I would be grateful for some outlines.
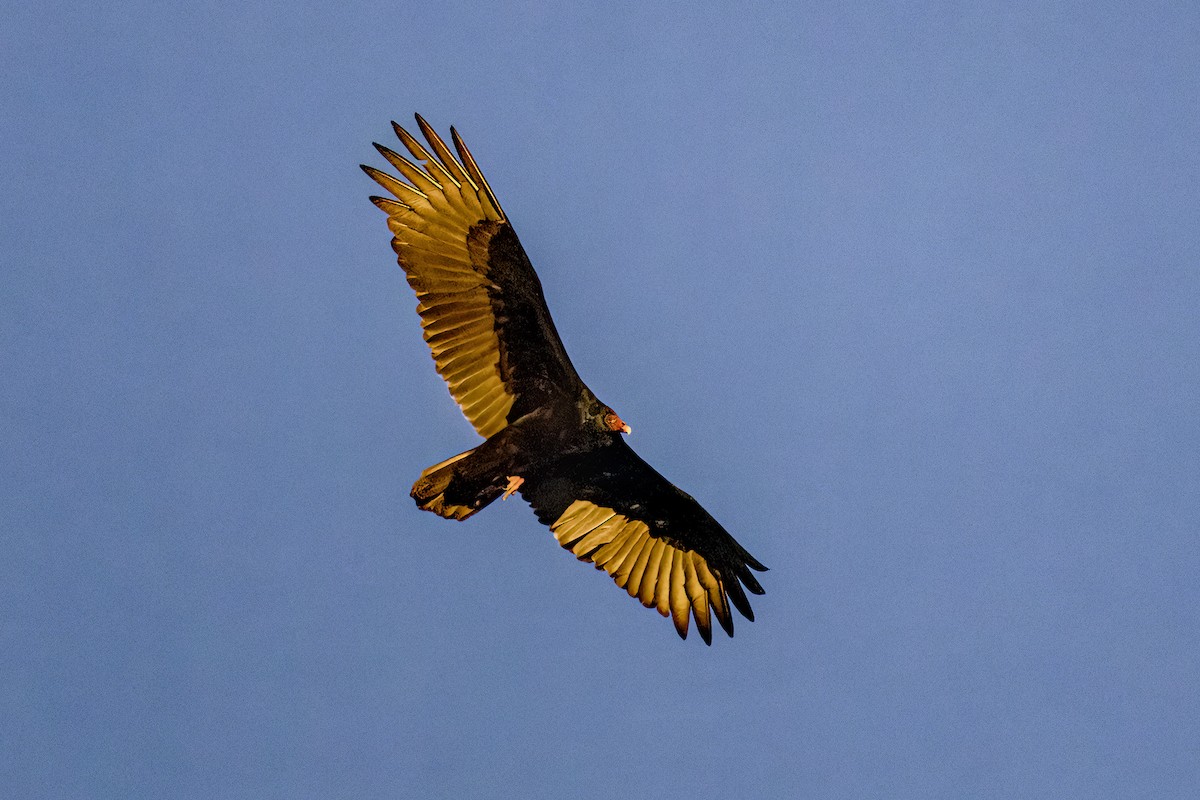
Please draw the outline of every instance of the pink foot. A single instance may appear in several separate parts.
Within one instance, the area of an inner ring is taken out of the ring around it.
[[[508,476],[508,483],[505,491],[502,496],[502,500],[506,500],[522,486],[524,482],[524,478],[513,476]]]

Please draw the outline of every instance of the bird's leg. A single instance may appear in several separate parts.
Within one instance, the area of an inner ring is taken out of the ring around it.
[[[501,499],[506,500],[520,488],[524,482],[524,478],[516,476],[508,476],[508,483]]]

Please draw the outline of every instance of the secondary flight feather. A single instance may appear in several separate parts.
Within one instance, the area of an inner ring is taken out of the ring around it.
[[[734,608],[749,620],[755,619],[745,592],[764,593],[752,571],[766,571],[709,513],[640,458],[622,438],[631,428],[585,386],[568,357],[547,308],[539,280],[495,194],[456,131],[450,128],[454,152],[419,114],[415,118],[429,148],[394,122],[395,133],[412,159],[380,144],[374,146],[403,180],[363,164],[363,170],[392,196],[369,198],[387,214],[393,248],[418,301],[417,312],[437,370],[470,423],[485,440],[481,445],[423,470],[410,492],[419,507],[450,519],[465,520],[495,500],[519,492],[564,549],[604,571],[641,604],[671,618],[680,637],[686,638],[691,618],[704,641],[710,645],[713,618],[732,637]]]

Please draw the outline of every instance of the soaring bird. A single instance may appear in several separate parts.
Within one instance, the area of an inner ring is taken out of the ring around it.
[[[745,592],[764,594],[751,570],[766,571],[702,506],[641,459],[623,439],[631,427],[583,383],[567,355],[547,307],[539,279],[496,196],[455,129],[449,129],[457,157],[420,114],[415,119],[430,149],[393,121],[394,131],[415,162],[381,144],[373,145],[405,181],[363,164],[361,168],[393,197],[370,197],[387,216],[393,248],[418,301],[417,312],[437,369],[467,419],[485,442],[424,470],[410,492],[418,507],[449,519],[465,520],[498,498],[519,492],[561,545],[582,561],[593,563],[642,604],[672,618],[677,633],[685,639],[692,616],[705,643],[711,645],[713,616],[730,637],[734,632],[731,605],[752,622],[754,616]]]

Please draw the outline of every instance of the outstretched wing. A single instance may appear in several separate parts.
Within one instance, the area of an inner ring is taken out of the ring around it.
[[[751,570],[766,570],[691,497],[668,481],[636,454],[619,436],[607,446],[560,461],[553,476],[529,479],[521,491],[544,524],[548,524],[559,543],[582,561],[593,563],[642,604],[672,618],[678,634],[685,639],[692,616],[704,641],[711,645],[711,619],[713,615],[730,637],[734,633],[731,605],[752,622],[754,617],[745,592],[764,594]]]
[[[515,418],[543,404],[551,396],[576,396],[586,390],[569,360],[549,314],[539,280],[486,179],[455,130],[450,129],[458,159],[420,115],[415,118],[433,153],[400,126],[392,124],[401,142],[421,167],[383,145],[374,145],[406,182],[363,164],[363,170],[395,198],[371,197],[372,202],[387,213],[397,259],[417,297],[422,328],[437,368],[466,417],[482,437],[490,437]]]

